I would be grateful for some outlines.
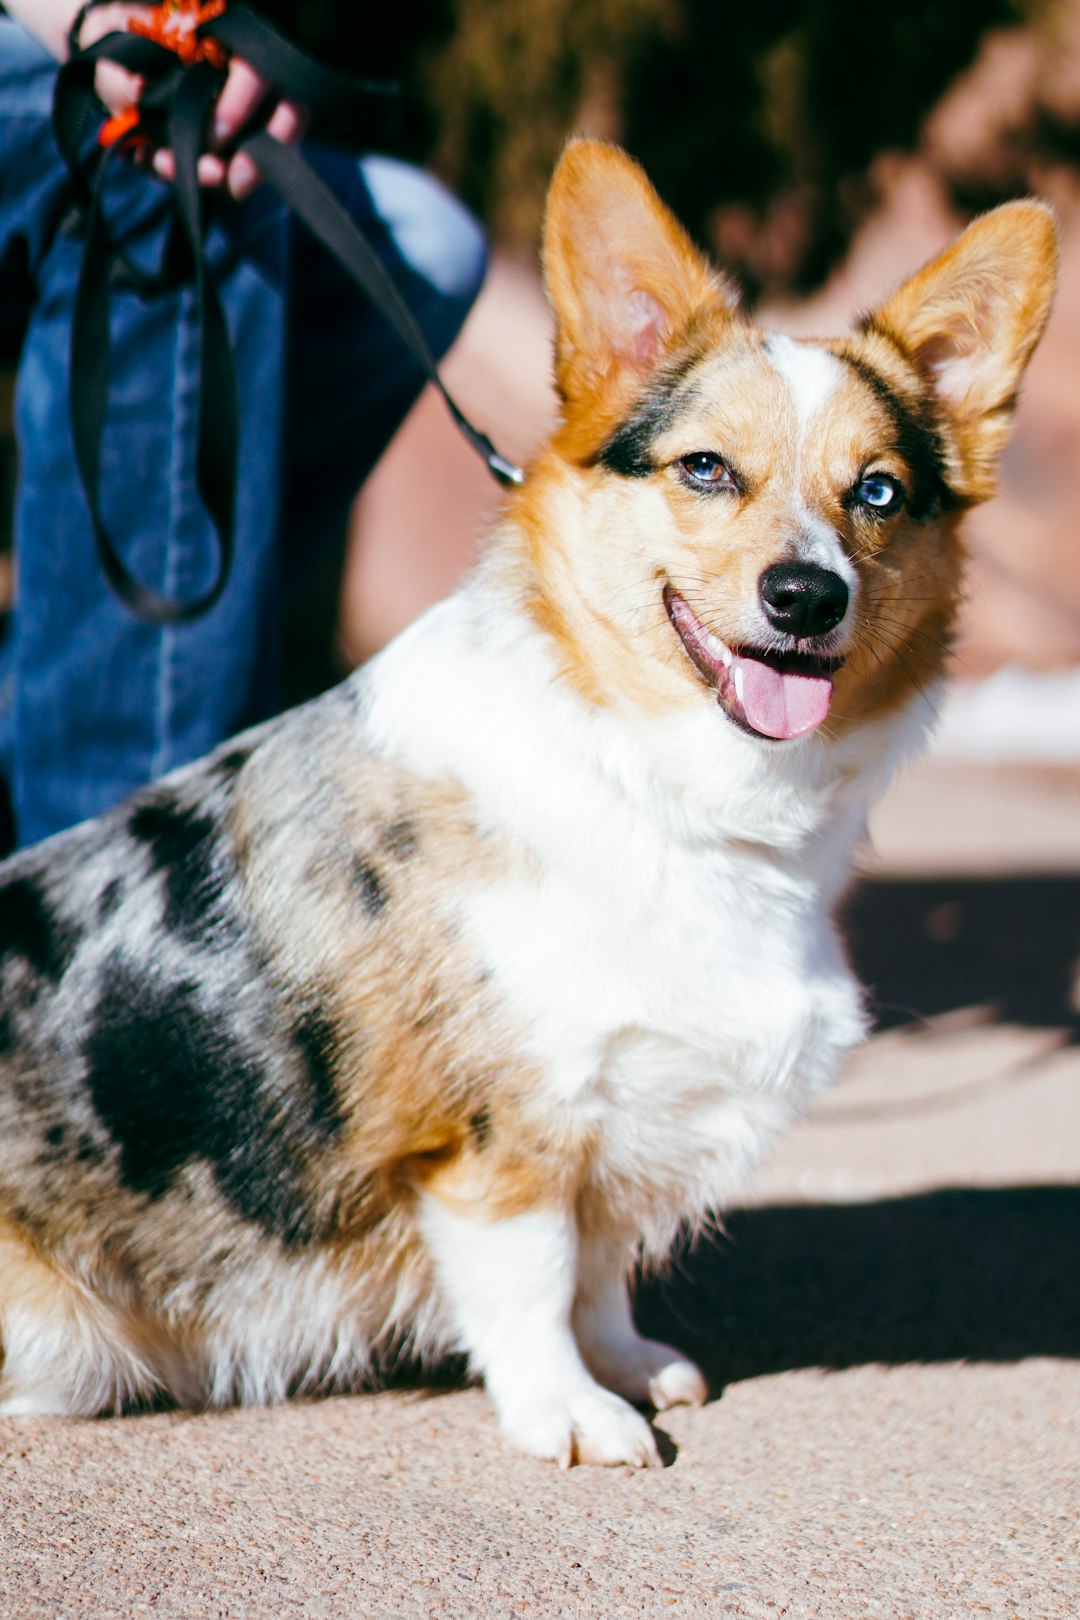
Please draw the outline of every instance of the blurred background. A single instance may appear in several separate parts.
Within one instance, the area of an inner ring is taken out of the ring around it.
[[[997,500],[975,516],[970,596],[955,664],[965,708],[953,748],[979,755],[989,747],[1039,758],[1080,760],[1080,491],[1080,114],[1080,0],[914,0],[870,13],[861,0],[774,0],[768,5],[718,6],[714,0],[412,0],[406,29],[393,8],[359,7],[346,40],[335,0],[281,4],[368,74],[397,74],[406,86],[401,149],[438,172],[486,222],[495,255],[489,283],[445,371],[463,404],[511,456],[527,458],[554,412],[549,380],[550,330],[535,263],[545,188],[564,139],[574,131],[618,139],[639,159],[690,232],[735,276],[764,324],[802,333],[835,334],[941,247],[975,211],[1032,191],[1056,205],[1064,228],[1064,275],[1050,333],[1034,360]],[[368,656],[468,568],[499,495],[432,397],[424,397],[357,504],[348,533],[344,586],[329,563],[299,606],[289,641],[295,698]],[[6,390],[0,386],[0,508],[0,610],[15,588],[5,552],[14,464]]]
[[[859,0],[775,0],[767,6],[721,6],[706,0],[415,0],[406,63],[388,23],[366,48],[403,68],[408,92],[405,131],[409,153],[438,171],[485,220],[496,254],[491,279],[446,371],[466,406],[512,456],[527,457],[550,419],[548,320],[535,267],[544,191],[562,142],[575,131],[617,139],[637,157],[694,237],[735,275],[763,323],[799,333],[835,334],[941,247],[975,213],[1011,197],[1036,192],[1056,205],[1064,232],[1064,275],[1051,329],[1032,366],[997,500],[977,514],[971,532],[976,558],[955,672],[973,682],[1006,669],[1008,676],[958,695],[966,706],[954,749],[1080,760],[1080,386],[1080,0],[918,0],[870,12]],[[452,582],[469,562],[498,495],[431,399],[423,400],[357,505],[352,524],[337,650],[346,663],[362,659]]]

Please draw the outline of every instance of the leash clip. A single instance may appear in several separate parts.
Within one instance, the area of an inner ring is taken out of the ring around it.
[[[497,450],[492,449],[485,459],[490,470],[498,482],[506,486],[515,487],[523,485],[525,481],[525,474],[522,468],[502,455]]]

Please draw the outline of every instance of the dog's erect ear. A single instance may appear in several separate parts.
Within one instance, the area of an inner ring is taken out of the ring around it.
[[[1039,201],[1008,203],[976,220],[951,247],[906,283],[885,305],[863,323],[863,330],[880,330],[892,336],[913,359],[934,386],[947,430],[950,486],[965,499],[982,500],[994,491],[996,460],[1009,435],[1020,379],[1047,322],[1057,275],[1057,233],[1053,212]]]
[[[582,139],[569,144],[555,173],[548,197],[544,239],[544,261],[548,294],[556,315],[556,379],[562,397],[571,402],[594,398],[598,388],[621,394],[639,388],[643,376],[660,360],[672,339],[689,327],[695,316],[707,309],[726,310],[734,299],[660,200],[641,169],[622,150],[603,142]]]

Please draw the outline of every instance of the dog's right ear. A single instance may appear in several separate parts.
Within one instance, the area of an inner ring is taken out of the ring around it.
[[[555,172],[548,199],[544,237],[544,263],[548,295],[556,315],[556,382],[563,400],[578,406],[619,408],[639,393],[644,376],[657,364],[672,343],[703,313],[728,315],[735,298],[658,197],[641,168],[620,149],[604,142],[581,139],[569,144]]]

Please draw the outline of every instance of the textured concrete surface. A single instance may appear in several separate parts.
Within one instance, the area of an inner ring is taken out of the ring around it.
[[[669,1467],[651,1472],[552,1469],[505,1451],[482,1393],[451,1382],[266,1410],[195,1415],[167,1413],[100,1422],[0,1421],[0,1616],[517,1616],[683,1615],[951,1620],[957,1616],[1073,1620],[1080,1612],[1080,1033],[1080,858],[1069,861],[1077,791],[1070,773],[958,773],[931,766],[911,778],[878,819],[875,875],[852,903],[852,946],[878,1007],[883,1031],[764,1168],[742,1209],[728,1213],[714,1238],[641,1290],[639,1315],[702,1359],[715,1394],[703,1411],[669,1413],[657,1424]],[[1026,845],[1022,817],[975,863],[958,858],[976,840],[978,803],[1027,801],[1040,836]]]

